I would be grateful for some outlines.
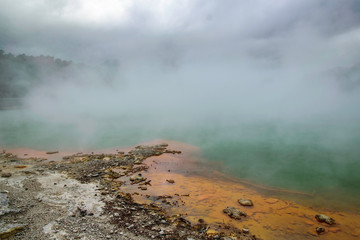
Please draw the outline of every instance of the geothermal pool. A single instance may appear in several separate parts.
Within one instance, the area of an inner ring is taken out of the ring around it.
[[[312,205],[360,209],[359,201],[360,163],[360,123],[352,121],[335,122],[325,121],[265,121],[234,118],[230,121],[221,119],[215,117],[191,119],[165,118],[160,114],[140,114],[134,115],[118,114],[94,116],[81,115],[77,114],[62,115],[56,114],[55,108],[53,114],[43,115],[24,108],[0,110],[0,147],[4,149],[25,147],[40,150],[81,151],[130,146],[156,139],[168,139],[193,145],[202,150],[198,157],[204,159],[208,166],[215,168],[228,175],[247,181],[252,184],[284,189],[296,192],[302,192],[313,196]]]

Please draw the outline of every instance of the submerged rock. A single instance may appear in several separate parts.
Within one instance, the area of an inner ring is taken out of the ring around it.
[[[238,201],[240,205],[245,206],[253,206],[253,204],[252,200],[246,199],[239,199]]]
[[[228,207],[222,211],[228,215],[228,216],[237,220],[240,220],[242,216],[246,217],[248,215],[244,212],[240,211],[239,210],[234,208],[235,207]]]
[[[334,219],[323,214],[318,214],[314,217],[318,220],[316,221],[323,222],[324,222],[330,225],[335,224],[335,220]]]

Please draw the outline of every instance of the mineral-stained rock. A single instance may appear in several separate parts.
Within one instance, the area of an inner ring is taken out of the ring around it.
[[[245,212],[239,211],[240,210],[233,208],[235,207],[228,207],[222,211],[227,214],[229,217],[239,220],[241,219],[241,216],[247,216]]]
[[[316,221],[323,222],[324,222],[330,225],[335,224],[335,220],[334,219],[323,214],[318,214],[314,217],[318,220]]]
[[[180,217],[175,220],[177,222],[177,226],[180,227],[185,228],[189,226],[191,226],[191,222],[190,222],[184,218],[182,217]]]
[[[12,176],[12,174],[10,173],[5,173],[1,174],[1,177],[6,178],[8,178]]]
[[[22,169],[20,168],[26,168],[28,166],[24,165],[17,165],[13,167],[18,168]]]
[[[109,177],[113,179],[114,179],[118,178],[122,176],[123,175],[117,172],[111,171],[109,173]]]
[[[319,234],[323,232],[325,232],[325,228],[321,227],[316,227],[316,232]]]
[[[50,151],[46,152],[46,154],[56,154],[60,152],[58,151]]]
[[[253,206],[253,204],[252,200],[246,199],[239,199],[238,201],[240,205],[245,206]]]
[[[16,224],[8,224],[6,225],[0,224],[0,239],[7,239],[14,235],[15,234],[23,230],[24,229],[24,225]]]
[[[135,182],[133,183],[141,182],[147,179],[143,178],[141,174],[140,173],[138,174],[133,175],[130,177],[130,181]]]

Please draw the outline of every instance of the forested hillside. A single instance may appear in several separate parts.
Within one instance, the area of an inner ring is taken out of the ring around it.
[[[18,55],[14,55],[10,53],[6,53],[2,50],[0,50],[0,98],[14,98],[23,97],[34,87],[40,86],[42,84],[51,84],[51,82],[64,82],[68,81],[79,82],[90,82],[95,79],[102,81],[111,81],[114,71],[114,64],[108,63],[96,67],[92,67],[82,64],[78,64],[49,56],[31,56],[23,54]]]

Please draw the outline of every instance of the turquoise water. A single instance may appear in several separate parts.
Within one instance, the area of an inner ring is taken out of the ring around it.
[[[174,119],[164,119],[160,116],[148,115],[119,115],[103,116],[95,118],[87,115],[65,116],[60,120],[34,114],[26,109],[12,109],[0,111],[0,146],[4,148],[21,147],[28,147],[43,150],[52,150],[71,149],[75,150],[90,149],[99,149],[117,146],[128,146],[161,138],[184,142],[198,146],[203,150],[203,157],[211,161],[221,163],[222,170],[234,176],[257,183],[299,191],[337,196],[356,205],[360,195],[359,185],[360,181],[360,124],[349,121],[340,124],[329,121],[304,122],[260,121],[249,121],[232,119],[231,123],[209,118],[195,121],[178,121]]]

